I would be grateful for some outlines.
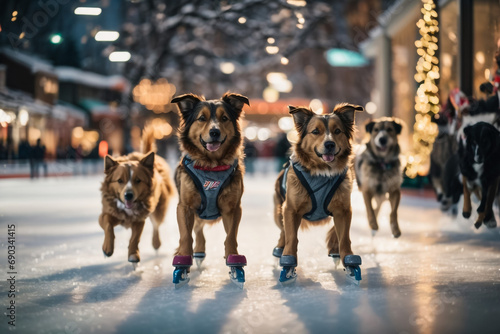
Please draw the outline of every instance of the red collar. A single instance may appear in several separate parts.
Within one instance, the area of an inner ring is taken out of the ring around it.
[[[231,165],[223,165],[212,167],[205,167],[194,165],[193,166],[194,168],[198,170],[209,171],[217,172],[222,171],[226,171],[231,168]]]

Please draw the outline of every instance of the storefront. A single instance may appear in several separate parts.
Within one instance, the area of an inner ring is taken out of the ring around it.
[[[438,51],[440,73],[439,86],[439,93],[441,104],[446,100],[451,89],[459,87],[466,95],[476,98],[485,98],[479,89],[480,84],[490,80],[495,68],[493,56],[500,45],[500,0],[436,0],[439,22]],[[388,116],[395,116],[404,120],[409,131],[401,136],[403,150],[411,149],[412,145],[412,131],[414,123],[415,111],[414,107],[417,84],[414,79],[418,57],[414,43],[420,38],[416,23],[421,17],[422,2],[414,0],[402,0],[397,2],[379,18],[380,25],[370,32],[370,39],[361,45],[364,54],[373,61],[375,83],[371,99],[377,106],[377,112],[373,117]]]

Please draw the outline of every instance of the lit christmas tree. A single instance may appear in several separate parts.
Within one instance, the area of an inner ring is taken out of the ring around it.
[[[420,57],[417,63],[416,70],[415,79],[419,85],[415,99],[415,108],[416,112],[413,138],[414,144],[414,153],[408,157],[408,161],[406,173],[409,177],[413,178],[419,175],[426,175],[428,168],[430,155],[434,141],[438,133],[437,125],[431,122],[432,116],[439,112],[439,100],[438,93],[439,89],[435,82],[439,77],[439,61],[436,55],[438,48],[438,41],[437,34],[439,30],[437,17],[436,6],[433,0],[422,0],[423,4],[421,11],[423,17],[416,23],[422,38],[414,43],[417,48],[417,52]]]

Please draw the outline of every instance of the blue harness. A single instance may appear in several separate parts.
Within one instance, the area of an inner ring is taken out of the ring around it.
[[[288,162],[284,167],[284,172],[281,184],[281,194],[285,199],[286,193],[286,183],[288,172],[291,166],[293,168],[302,185],[307,191],[312,203],[312,208],[308,213],[304,214],[303,218],[312,221],[316,221],[321,220],[334,215],[327,209],[336,191],[344,179],[347,173],[347,168],[340,174],[333,177],[323,176],[313,176],[307,171],[298,162]]]
[[[221,216],[217,203],[218,196],[220,192],[227,184],[238,165],[238,160],[236,159],[229,169],[224,171],[208,171],[194,168],[194,163],[188,155],[183,158],[182,163],[185,169],[190,176],[199,192],[201,197],[201,204],[197,211],[197,213],[201,219],[212,220]]]

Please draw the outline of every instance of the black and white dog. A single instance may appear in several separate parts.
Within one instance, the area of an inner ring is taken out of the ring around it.
[[[463,134],[459,139],[459,145],[458,152],[463,183],[464,202],[463,209],[463,216],[468,219],[471,215],[471,192],[474,192],[481,201],[477,210],[478,216],[474,225],[477,229],[484,223],[488,228],[493,228],[497,225],[492,208],[495,200],[499,203],[498,186],[500,179],[500,133],[492,124],[484,122],[479,122],[473,125],[467,126],[463,130]]]

